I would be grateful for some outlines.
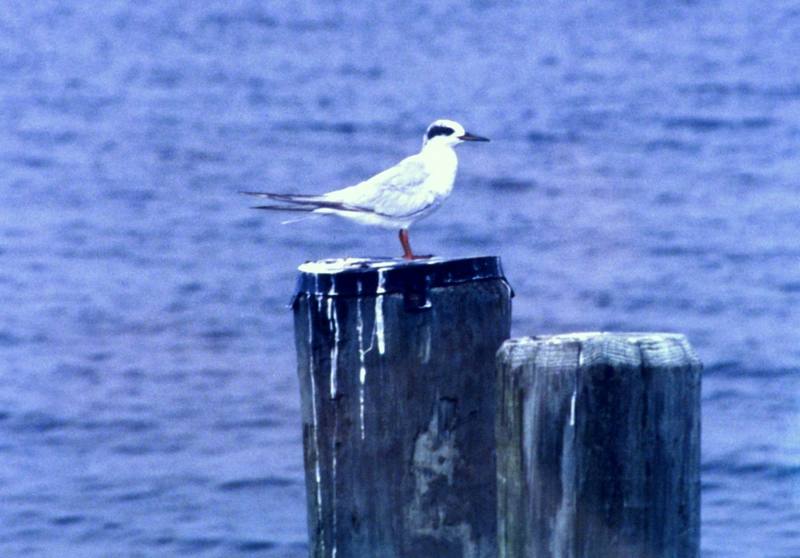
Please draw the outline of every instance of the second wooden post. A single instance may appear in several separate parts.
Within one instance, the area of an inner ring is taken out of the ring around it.
[[[500,558],[695,558],[699,557],[700,499],[700,363],[684,336],[672,334],[594,333],[523,338],[507,341],[498,355],[498,391],[497,436]]]

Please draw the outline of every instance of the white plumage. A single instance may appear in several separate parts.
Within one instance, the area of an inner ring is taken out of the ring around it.
[[[421,151],[403,160],[397,164],[356,185],[318,195],[281,194],[264,192],[243,192],[247,194],[267,198],[282,204],[257,206],[258,209],[293,211],[302,211],[339,216],[362,224],[399,229],[405,258],[414,259],[408,240],[408,228],[415,222],[433,212],[451,193],[455,179],[458,163],[454,147],[464,141],[488,141],[488,139],[467,133],[461,125],[451,120],[440,119],[434,122],[426,130]]]

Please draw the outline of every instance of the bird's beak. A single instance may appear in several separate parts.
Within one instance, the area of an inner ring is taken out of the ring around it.
[[[475,135],[471,134],[472,133],[465,132],[465,134],[458,137],[460,140],[467,141],[489,142],[490,140],[488,138]]]

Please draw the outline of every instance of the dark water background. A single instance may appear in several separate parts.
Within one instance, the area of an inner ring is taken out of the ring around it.
[[[760,0],[469,2],[43,1],[3,0],[0,7],[0,557],[224,556],[300,557],[306,540],[298,397],[288,302],[297,263],[322,257],[399,254],[395,234],[323,220],[280,227],[280,217],[251,212],[236,191],[243,188],[317,192],[353,183],[417,150],[424,127],[436,117],[453,117],[494,142],[460,147],[461,169],[454,194],[440,212],[411,231],[417,250],[451,256],[499,253],[515,290],[515,335],[582,330],[667,330],[686,332],[704,360],[703,547],[705,557],[799,557],[800,548],[800,3]]]

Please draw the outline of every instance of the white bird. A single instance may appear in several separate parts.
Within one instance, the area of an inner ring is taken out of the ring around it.
[[[404,259],[426,258],[431,256],[414,256],[409,241],[408,230],[411,224],[432,213],[451,194],[456,174],[458,162],[454,147],[465,141],[490,141],[486,138],[468,133],[460,124],[452,120],[440,119],[432,123],[426,130],[420,152],[358,184],[319,195],[287,194],[260,192],[241,192],[245,194],[271,199],[282,204],[255,206],[259,209],[311,212],[317,214],[336,215],[362,224],[394,229],[398,229]]]

